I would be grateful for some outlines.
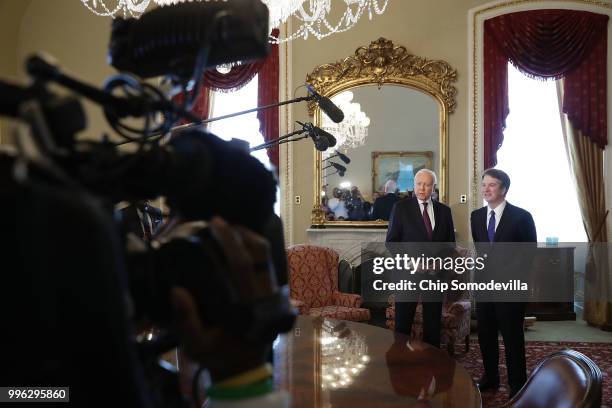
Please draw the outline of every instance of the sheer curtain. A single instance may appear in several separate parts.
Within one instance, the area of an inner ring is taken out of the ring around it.
[[[603,167],[600,160],[595,160],[595,156],[601,155],[607,144],[607,33],[608,16],[584,11],[545,9],[506,14],[484,21],[483,77],[484,89],[484,143],[483,162],[485,167],[493,167],[497,162],[497,154],[504,141],[504,131],[509,110],[508,101],[508,61],[528,76],[539,78],[564,78],[562,110],[571,125],[564,128],[568,133],[572,129],[578,130],[591,146],[587,148],[586,140],[568,138],[568,156],[575,184],[588,188],[578,190],[581,214],[590,242],[606,241],[605,216],[605,202],[599,199],[603,190]],[[607,269],[595,266],[607,264],[610,254],[593,252],[593,261],[587,264],[587,275],[604,287],[602,297],[595,297],[590,300],[585,292],[585,308],[584,319],[591,324],[606,328],[612,327],[612,293]],[[546,146],[540,153],[540,160],[549,153]],[[525,145],[525,152],[531,149],[531,142]]]
[[[538,234],[538,241],[543,242],[548,237],[557,237],[560,242],[586,242],[587,238],[582,221],[576,191],[565,150],[557,100],[557,91],[555,81],[542,81],[527,77],[509,64],[508,69],[509,113],[504,134],[504,143],[497,153],[497,167],[508,172],[511,178],[511,185],[507,197],[510,202],[526,209],[532,213]],[[547,152],[543,157],[542,152]]]

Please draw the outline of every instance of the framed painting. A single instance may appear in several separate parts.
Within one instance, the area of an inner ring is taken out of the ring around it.
[[[374,151],[372,154],[372,192],[380,192],[384,191],[384,185],[389,180],[394,180],[401,192],[410,191],[414,191],[414,175],[420,170],[424,168],[434,171],[432,165],[433,159],[433,151],[413,152],[402,151],[388,152],[380,152]]]

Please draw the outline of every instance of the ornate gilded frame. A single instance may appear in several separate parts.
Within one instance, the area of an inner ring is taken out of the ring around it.
[[[447,181],[448,177],[448,115],[454,111],[456,104],[456,88],[451,84],[456,81],[457,73],[447,62],[440,60],[432,60],[409,54],[406,48],[384,38],[380,38],[366,46],[359,47],[353,55],[334,63],[320,65],[307,75],[306,82],[310,84],[322,95],[329,97],[353,87],[376,84],[379,88],[385,84],[405,86],[425,93],[433,97],[439,103],[440,143],[438,185],[441,201],[447,203],[448,199]],[[341,227],[386,227],[387,221],[326,221],[321,206],[321,152],[315,149],[314,172],[314,201],[311,216],[312,227],[326,227],[330,226]],[[321,125],[321,112],[314,101],[309,101],[308,110],[316,125]]]

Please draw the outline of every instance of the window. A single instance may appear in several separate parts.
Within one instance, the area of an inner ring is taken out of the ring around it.
[[[264,139],[259,130],[259,122],[256,111],[231,118],[212,122],[208,128],[210,132],[225,140],[230,140],[234,138],[247,141],[251,147],[264,143]],[[212,106],[211,117],[216,117],[233,113],[254,108],[258,103],[257,96],[258,84],[256,75],[249,83],[237,91],[233,92],[214,92],[211,100]],[[271,169],[271,164],[267,155],[267,151],[263,149],[252,153],[266,168]],[[278,186],[277,189],[277,197],[275,205],[275,213],[279,215],[280,211],[279,197],[280,197]]]
[[[560,242],[586,242],[587,238],[583,225],[573,179],[571,175],[563,139],[556,86],[555,81],[534,80],[520,73],[512,64],[508,64],[508,85],[510,114],[507,119],[503,145],[498,152],[498,163],[496,167],[505,171],[510,175],[511,185],[507,197],[508,201],[529,211],[534,218],[538,235],[538,241],[543,242],[548,237],[557,237]]]

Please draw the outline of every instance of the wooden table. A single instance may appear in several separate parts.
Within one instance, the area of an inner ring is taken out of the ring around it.
[[[274,345],[275,382],[278,387],[290,391],[293,407],[348,407],[352,408],[363,407],[459,407],[464,408],[481,407],[481,396],[467,371],[443,351],[420,342],[408,342],[408,337],[382,328],[360,323],[299,316],[293,331],[280,337]]]

